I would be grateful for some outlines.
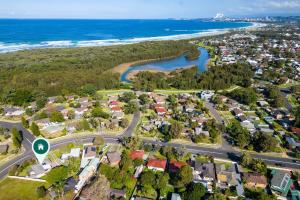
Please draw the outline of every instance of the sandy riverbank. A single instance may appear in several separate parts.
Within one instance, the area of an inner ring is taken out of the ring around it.
[[[126,78],[127,80],[132,81],[134,78],[139,72],[146,71],[153,73],[158,73],[158,72],[166,74],[164,75],[168,75],[172,72],[181,72],[183,70],[188,69],[196,66],[192,65],[191,66],[181,67],[174,70],[168,71],[156,69],[152,69],[140,70],[136,70],[129,72]]]
[[[134,66],[134,65],[145,64],[158,61],[162,60],[166,60],[175,58],[181,55],[182,54],[174,56],[173,56],[160,59],[152,59],[136,61],[132,62],[126,63],[121,64],[115,67],[110,70],[111,72],[116,73],[122,74],[128,70],[128,68]],[[149,71],[148,69],[147,71]]]

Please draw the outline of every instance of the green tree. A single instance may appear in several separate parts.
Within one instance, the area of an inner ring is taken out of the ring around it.
[[[254,159],[251,165],[251,167],[254,171],[259,172],[265,174],[266,174],[267,170],[267,165],[260,159]]]
[[[94,141],[93,140],[94,145],[95,145],[99,146],[104,144],[104,140],[103,137],[99,136],[95,136]]]
[[[147,94],[141,94],[138,99],[140,100],[141,105],[145,105],[145,104],[149,103],[150,100],[149,99]]]
[[[37,109],[39,110],[45,107],[45,106],[47,102],[47,98],[44,96],[39,96],[41,97],[37,97],[36,100]]]
[[[65,120],[61,112],[57,111],[53,111],[50,116],[50,121],[53,122],[64,122]]]
[[[75,119],[75,111],[73,110],[69,110],[67,114],[68,119],[72,119],[70,120]]]
[[[27,129],[29,128],[29,124],[28,119],[27,121],[23,115],[21,119],[23,127]]]
[[[156,188],[161,190],[162,189],[166,187],[168,185],[169,181],[170,178],[168,173],[162,173],[158,175],[157,184],[156,183]]]
[[[169,129],[169,134],[172,139],[178,138],[179,136],[182,132],[183,131],[183,127],[181,123],[177,121],[173,121],[171,124],[170,131]]]
[[[252,158],[250,154],[248,152],[244,152],[241,157],[241,165],[245,167],[249,167],[252,162]]]
[[[95,94],[97,90],[96,86],[92,84],[84,84],[86,85],[82,86],[81,90],[82,90],[83,95],[95,95]]]
[[[46,186],[39,186],[38,188],[37,186],[36,193],[37,191],[37,196],[40,198],[42,198],[46,196],[46,191],[47,191],[45,187]]]
[[[176,176],[176,184],[175,182],[176,187],[180,187],[179,188],[183,187],[192,182],[193,178],[192,169],[190,166],[183,166],[179,171],[177,175]]]
[[[155,185],[156,183],[156,177],[153,171],[149,170],[151,171],[146,171],[142,172],[140,179],[140,182],[142,186],[151,186],[151,187]]]
[[[38,136],[41,134],[38,126],[35,122],[32,122],[30,129],[32,131],[33,135]]]
[[[76,129],[80,131],[83,130],[87,130],[85,131],[90,130],[90,126],[89,122],[85,119],[82,120],[76,124]]]
[[[134,102],[130,102],[125,105],[124,106],[124,110],[125,114],[132,114],[136,112],[138,108],[137,104]]]
[[[269,152],[275,151],[276,147],[278,146],[278,142],[273,136],[266,134],[261,133],[259,134],[258,135],[255,144],[256,148],[258,151]]]
[[[16,127],[13,127],[12,130],[12,138],[14,146],[19,149],[21,146],[22,140],[23,142],[23,137],[21,133],[18,131]]]
[[[300,106],[298,106],[295,113],[295,119],[296,117],[295,122],[294,126],[295,124],[295,126],[300,128]]]
[[[132,92],[124,92],[122,96],[118,99],[120,99],[120,101],[126,102],[126,103],[131,101],[132,100],[136,99],[136,95]]]
[[[121,156],[121,160],[119,166],[120,164],[120,168],[124,171],[128,171],[129,168],[132,167],[132,161],[129,157],[128,153],[125,151],[123,151]]]
[[[237,89],[231,92],[229,95],[234,99],[241,103],[249,105],[255,103],[257,99],[257,97],[255,91],[251,88],[240,88],[242,89]]]
[[[191,200],[198,200],[202,198],[205,194],[206,193],[206,189],[202,183],[191,183],[189,186],[185,195],[186,199]]]
[[[209,200],[226,200],[227,199],[226,195],[225,195],[220,192],[216,192],[212,194],[211,194],[208,199]]]
[[[68,168],[65,166],[60,166],[55,168],[54,168],[49,172],[45,178],[46,180],[50,185],[62,182],[63,181],[68,177]]]
[[[127,118],[123,118],[122,120],[121,118],[120,125],[123,129],[124,128],[128,127],[129,123],[129,120]]]

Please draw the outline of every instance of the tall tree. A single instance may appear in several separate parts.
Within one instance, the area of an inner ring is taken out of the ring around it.
[[[29,124],[28,119],[27,121],[23,115],[21,119],[23,127],[27,129],[29,128]]]
[[[23,142],[23,137],[21,133],[18,131],[16,127],[13,127],[12,130],[12,135],[13,145],[14,143],[15,147],[20,148],[21,146],[22,140]]]
[[[41,135],[38,125],[34,122],[32,122],[30,129],[32,131],[33,135],[37,136]]]

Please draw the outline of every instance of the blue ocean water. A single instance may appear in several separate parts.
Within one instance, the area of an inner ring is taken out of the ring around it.
[[[217,30],[240,28],[250,26],[252,23],[236,22],[216,22],[200,20],[50,20],[18,19],[0,19],[0,52],[17,51],[15,50],[38,48],[65,47],[100,46],[117,44],[132,43],[142,41],[151,40],[178,39],[196,36],[209,32],[219,31]]]
[[[199,72],[203,72],[205,71],[207,62],[209,58],[209,54],[207,50],[203,48],[199,48],[200,54],[199,58],[195,60],[187,60],[184,55],[182,55],[173,59],[154,62],[149,63],[145,64],[135,65],[127,69],[121,76],[121,81],[123,81],[128,82],[127,77],[129,73],[133,71],[144,70],[149,70],[168,71],[172,71],[181,68],[186,68],[192,66],[197,66]]]

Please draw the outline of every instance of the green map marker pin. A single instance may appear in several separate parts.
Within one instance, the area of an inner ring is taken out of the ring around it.
[[[42,164],[48,153],[50,149],[50,145],[49,143],[46,139],[42,138],[38,138],[34,140],[32,144],[32,150],[34,153],[40,164]]]

